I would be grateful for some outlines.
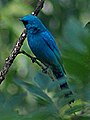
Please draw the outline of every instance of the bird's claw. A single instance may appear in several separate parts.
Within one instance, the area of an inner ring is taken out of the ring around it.
[[[32,57],[31,59],[33,64],[35,62],[37,58],[35,57]]]
[[[43,73],[47,73],[47,71],[48,67],[44,68],[42,70]]]

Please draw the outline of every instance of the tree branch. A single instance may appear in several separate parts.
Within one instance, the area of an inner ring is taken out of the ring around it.
[[[38,0],[38,2],[37,6],[34,11],[34,12],[31,13],[34,14],[36,17],[40,11],[43,7],[44,3],[44,0]]]
[[[18,53],[20,49],[23,44],[24,41],[26,37],[26,29],[24,29],[24,30],[17,41],[13,49],[8,58],[7,57],[4,65],[1,71],[0,72],[0,85],[1,83],[5,78],[5,76],[7,73],[14,60],[18,54]]]
[[[30,58],[33,63],[35,62],[38,66],[40,66],[42,70],[45,70],[46,67],[37,60],[37,58],[32,56],[23,50],[18,53],[21,54],[21,53],[25,55]]]
[[[51,81],[55,81],[56,80],[52,72],[49,68],[50,67],[44,64],[45,63],[41,63],[40,60],[39,62],[37,58],[32,56],[23,50],[18,53],[18,54],[22,54],[21,53],[25,55],[31,59],[34,64],[34,62],[40,67],[41,67],[43,73],[48,74],[48,76],[53,80]]]
[[[0,72],[0,84],[1,84],[3,80],[4,80],[6,75],[9,70],[9,69],[17,55],[18,55],[21,48],[26,37],[26,33],[27,35],[26,30],[24,27],[24,30],[21,34],[18,40],[17,40],[15,45],[8,58],[6,58],[6,60],[2,69]],[[42,9],[44,2],[44,0],[38,0],[37,6],[36,7],[34,11],[34,12],[31,13],[36,16],[37,16],[41,9]]]

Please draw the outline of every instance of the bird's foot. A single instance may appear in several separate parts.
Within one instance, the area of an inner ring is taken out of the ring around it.
[[[46,74],[48,69],[48,67],[46,67],[42,69],[42,72]]]
[[[37,58],[35,57],[31,57],[32,63],[36,62]]]
[[[55,78],[51,69],[50,70],[50,66],[46,66],[43,70],[42,68],[42,72],[49,75],[49,77],[53,80],[51,81],[55,81]]]

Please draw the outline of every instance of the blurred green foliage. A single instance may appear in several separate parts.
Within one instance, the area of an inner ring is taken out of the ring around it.
[[[58,81],[53,82],[48,76],[41,72],[41,69],[37,65],[32,63],[26,56],[20,55],[16,58],[8,73],[4,82],[0,86],[0,120],[46,120],[44,119],[51,120],[78,120],[76,119],[83,120],[90,120],[90,24],[87,24],[90,21],[90,0],[46,0],[43,8],[39,15],[39,17],[47,27],[51,31],[54,36],[57,43],[60,48],[62,55],[63,61],[69,80],[70,87],[71,87],[75,94],[76,102],[72,104],[72,108],[66,104],[70,101],[63,98],[63,93],[60,89],[58,85]],[[33,11],[37,3],[37,0],[21,0],[23,1],[17,0],[0,0],[0,68],[1,70],[5,60],[9,55],[11,50],[12,50],[13,46],[18,38],[24,27],[19,21],[18,18],[30,13]],[[22,48],[29,53],[32,54],[27,44],[26,39]],[[76,112],[77,116],[74,115]],[[86,27],[84,27],[87,23]]]

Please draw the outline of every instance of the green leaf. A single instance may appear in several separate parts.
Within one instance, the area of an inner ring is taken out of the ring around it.
[[[36,110],[37,111],[31,112],[32,113],[26,116],[21,117],[23,118],[23,120],[46,120],[47,119],[47,120],[63,120],[58,116],[59,115],[50,111],[48,109],[42,108]],[[22,119],[21,120],[22,120]]]
[[[37,73],[37,74],[34,79],[34,80],[37,86],[38,85],[41,89],[45,90],[43,89],[46,89],[50,81],[50,78],[46,75],[42,73]]]
[[[13,111],[3,111],[1,112],[0,113],[0,120],[21,120],[19,115],[17,113]]]
[[[22,93],[10,96],[5,94],[4,92],[0,92],[0,120],[20,120],[20,116],[14,111],[21,103],[24,99],[27,94],[26,93]]]
[[[82,105],[76,105],[69,108],[69,109],[65,111],[65,114],[70,115],[76,112],[80,111],[85,107]]]
[[[19,80],[14,80],[14,81],[16,84],[21,86],[28,90],[30,92],[34,94],[35,96],[39,97],[48,102],[53,103],[51,98],[44,92],[43,93],[42,89],[32,84],[24,82],[25,81]]]
[[[4,93],[0,93],[0,111],[4,111],[5,109],[5,111],[12,110],[16,107],[23,101],[27,94],[24,92],[25,93],[21,93],[10,96],[9,94],[8,96]]]
[[[72,80],[71,82],[76,86],[75,90],[77,93],[77,95],[82,95],[81,98],[81,99],[85,100],[83,99],[86,95],[86,93],[88,97],[89,95],[88,99],[90,98],[90,94],[86,91],[90,91],[90,86],[89,88],[90,84],[90,34],[85,28],[84,29],[82,25],[77,19],[73,18],[69,18],[69,19],[66,23],[64,27],[63,34],[64,38],[63,36],[62,47],[63,59],[65,68],[69,76]]]
[[[56,80],[57,81],[51,81],[48,85],[47,90],[48,92],[55,91],[57,88],[58,90],[59,84],[60,83]],[[59,87],[59,89],[60,89],[60,88]]]
[[[85,34],[84,28],[82,26],[80,22],[79,24],[79,21],[74,18],[70,18],[67,22],[65,26],[64,27],[64,33],[63,31],[64,35],[64,41],[68,43],[64,45],[68,45],[66,46],[70,48],[69,49],[71,48],[72,49],[76,52],[80,53],[78,54],[82,54],[86,52],[87,52],[87,48],[83,42],[82,39]]]
[[[79,118],[78,116],[79,120],[90,120],[90,117],[86,116],[79,116]]]

